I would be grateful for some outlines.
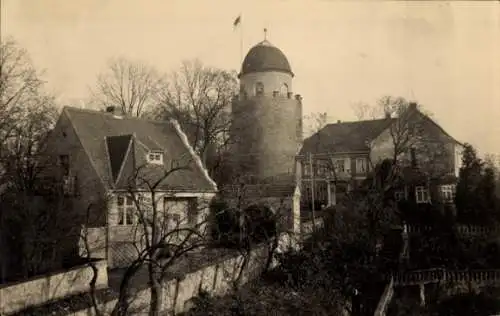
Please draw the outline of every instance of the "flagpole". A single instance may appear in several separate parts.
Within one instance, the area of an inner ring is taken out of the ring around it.
[[[242,22],[241,20],[239,24],[240,30],[240,65],[242,65],[243,61],[243,29]],[[241,13],[240,16],[241,18]]]

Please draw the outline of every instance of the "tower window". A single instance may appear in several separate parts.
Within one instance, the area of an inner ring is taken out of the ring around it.
[[[262,82],[258,82],[256,83],[256,87],[255,89],[256,95],[263,95],[264,93],[264,86]]]
[[[288,90],[288,85],[285,83],[281,86],[280,93],[283,96],[288,96],[289,88]]]

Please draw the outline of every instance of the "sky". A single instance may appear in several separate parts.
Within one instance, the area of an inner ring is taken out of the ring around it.
[[[304,114],[326,112],[331,122],[357,120],[352,105],[361,102],[373,104],[384,95],[399,96],[418,101],[442,127],[459,141],[472,143],[482,153],[500,153],[500,1],[456,2],[434,1],[335,1],[291,0],[287,1],[125,0],[1,0],[1,37],[11,36],[28,51],[36,67],[45,71],[44,77],[50,90],[57,94],[60,104],[79,106],[86,100],[99,72],[105,70],[108,59],[118,57],[143,61],[164,72],[176,70],[183,60],[198,58],[206,65],[232,70],[240,70],[242,56],[253,46],[264,39],[264,28],[268,28],[267,39],[285,53],[295,74],[294,92],[303,96]],[[241,14],[240,28],[233,30],[233,20]]]

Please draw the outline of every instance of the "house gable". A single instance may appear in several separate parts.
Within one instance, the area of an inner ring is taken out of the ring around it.
[[[101,179],[95,169],[94,165],[84,149],[70,119],[65,111],[63,110],[54,128],[49,136],[46,149],[44,155],[50,167],[45,171],[48,176],[57,175],[59,171],[58,158],[62,155],[68,155],[70,170],[70,176],[76,177],[76,192],[79,199],[74,199],[75,209],[83,214],[92,202],[101,199],[105,191],[105,188]],[[101,214],[93,214],[93,218],[89,221],[98,226],[104,223],[105,219]]]
[[[145,181],[154,182],[161,180],[157,188],[159,190],[167,190],[179,192],[216,192],[217,188],[215,184],[211,179],[196,155],[178,127],[172,122],[160,122],[126,117],[118,118],[108,113],[72,108],[65,108],[84,149],[88,154],[96,170],[108,189],[124,189],[128,181],[135,170],[140,171],[139,177],[143,179],[144,188],[146,188]],[[164,154],[164,165],[149,164],[146,158],[148,153],[152,150],[156,151],[161,150]],[[130,141],[134,145],[130,153],[131,157],[124,155],[124,150],[127,139],[126,135],[134,134]],[[176,168],[180,169],[169,174],[169,171]],[[181,165],[185,168],[177,168]],[[163,181],[160,177],[164,177]]]
[[[419,125],[419,129],[424,133],[421,136],[424,142],[426,148],[420,150],[429,153],[431,153],[436,161],[440,163],[451,172],[456,168],[456,146],[462,145],[452,137],[439,125],[427,115],[418,110],[410,110],[405,119],[410,125],[414,123]],[[371,142],[370,159],[374,165],[385,159],[394,159],[395,149],[394,140],[391,129],[393,125],[390,125],[378,136]],[[409,155],[409,153],[404,153],[404,155]],[[396,120],[393,124],[397,124]],[[419,153],[424,155],[427,153]]]

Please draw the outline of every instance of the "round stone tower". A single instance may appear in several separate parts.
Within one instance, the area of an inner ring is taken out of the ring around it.
[[[250,49],[243,62],[239,76],[240,82],[240,93],[234,100],[232,107],[233,122],[231,131],[235,146],[232,151],[233,165],[239,175],[249,176],[259,181],[270,178],[275,179],[294,175],[295,157],[302,143],[302,104],[300,95],[294,95],[292,82],[294,75],[287,59],[281,50],[264,40]]]

